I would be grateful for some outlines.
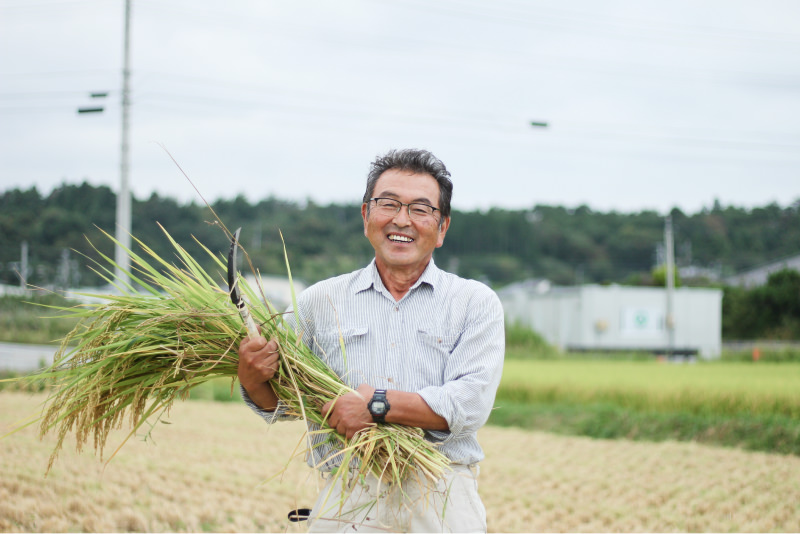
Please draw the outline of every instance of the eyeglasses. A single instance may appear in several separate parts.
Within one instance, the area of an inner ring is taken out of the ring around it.
[[[378,197],[368,199],[375,204],[377,212],[385,216],[394,216],[398,214],[403,206],[406,206],[410,218],[421,222],[435,220],[436,218],[435,214],[439,209],[427,204],[414,202],[406,204],[395,199]]]

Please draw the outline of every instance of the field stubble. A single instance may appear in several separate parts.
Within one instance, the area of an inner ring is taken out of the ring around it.
[[[34,426],[0,440],[0,532],[128,531],[199,531],[222,532],[246,531],[303,532],[306,525],[287,523],[286,514],[292,508],[312,504],[319,483],[299,457],[290,463],[283,479],[267,480],[284,468],[303,434],[303,425],[292,423],[268,428],[241,404],[196,401],[176,404],[168,418],[172,425],[157,425],[149,442],[133,437],[106,467],[91,452],[78,453],[66,446],[47,479],[43,476],[54,440],[51,436],[39,441]],[[485,427],[479,437],[488,457],[481,465],[480,490],[488,511],[490,531],[597,532],[687,531],[746,532],[800,532],[800,458],[675,442],[655,443],[594,440],[507,428]],[[15,422],[37,411],[43,395],[4,392],[0,394],[0,435],[6,432]],[[119,431],[108,442],[116,446],[125,434]]]

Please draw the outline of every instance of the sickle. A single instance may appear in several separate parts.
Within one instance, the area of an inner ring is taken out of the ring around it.
[[[260,335],[257,327],[247,307],[247,305],[239,289],[238,283],[239,277],[236,268],[237,253],[239,246],[239,235],[241,230],[241,226],[235,232],[232,239],[230,250],[228,255],[227,272],[229,291],[231,300],[238,310],[244,322],[250,337],[254,337]]]

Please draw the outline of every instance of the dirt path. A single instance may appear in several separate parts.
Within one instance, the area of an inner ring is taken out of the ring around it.
[[[303,434],[302,424],[284,424],[270,429],[240,404],[189,402],[176,405],[168,419],[173,424],[156,426],[150,442],[134,437],[106,467],[89,451],[77,454],[70,441],[47,478],[42,478],[54,439],[37,440],[35,428],[29,428],[0,441],[0,532],[125,531],[251,531],[302,532],[306,528],[285,521],[289,509],[312,504],[318,482],[299,458],[289,464],[283,479],[267,480],[284,468]],[[675,443],[655,444],[573,438],[511,429],[485,428],[480,434],[488,459],[482,463],[481,490],[488,512],[490,530],[509,532],[550,531],[634,532],[649,531],[767,531],[800,532],[800,458]],[[0,392],[0,435],[13,423],[35,412],[42,397]],[[125,433],[108,442],[116,446]]]

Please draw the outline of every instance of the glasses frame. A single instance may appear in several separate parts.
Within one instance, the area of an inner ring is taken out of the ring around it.
[[[386,200],[399,204],[394,214],[396,216],[405,205],[409,218],[419,221],[426,221],[428,217],[437,220],[436,211],[441,213],[441,209],[422,202],[418,202],[404,203],[396,199],[387,197],[374,197],[369,199],[370,202],[375,202],[377,207],[377,201]],[[421,220],[418,215],[413,215],[410,209],[412,205],[424,206],[433,210],[430,214],[426,214]]]

